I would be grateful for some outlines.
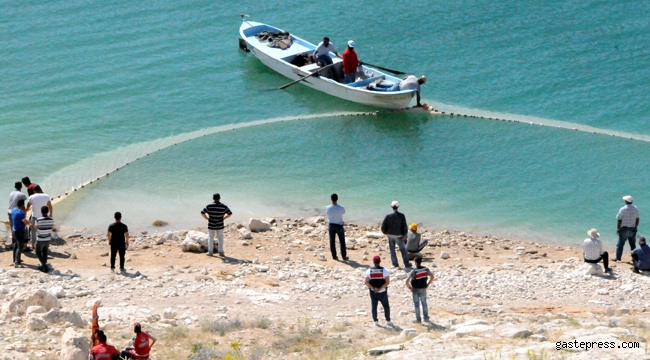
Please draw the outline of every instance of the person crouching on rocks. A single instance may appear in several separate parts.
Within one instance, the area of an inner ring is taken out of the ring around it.
[[[392,327],[393,325],[390,319],[390,309],[387,292],[387,288],[390,283],[390,274],[388,270],[380,266],[381,261],[380,256],[377,255],[373,257],[373,262],[374,266],[368,269],[365,276],[365,285],[370,289],[371,307],[372,316],[375,326],[379,326],[377,311],[378,302],[381,302],[384,309],[384,313],[387,325]]]
[[[413,300],[416,318],[415,323],[421,323],[422,319],[420,316],[420,304],[421,302],[424,322],[430,322],[428,313],[427,296],[426,290],[434,279],[432,272],[428,268],[421,265],[422,261],[422,257],[419,253],[414,260],[416,268],[412,270],[406,280],[406,286],[412,293]]]
[[[96,333],[99,344],[93,347],[90,352],[89,357],[90,360],[119,360],[120,355],[118,350],[114,346],[106,344],[107,340],[106,336],[102,330],[98,330]]]
[[[140,323],[134,323],[134,331],[136,335],[133,339],[133,344],[134,348],[128,348],[121,352],[121,356],[125,359],[145,360],[149,359],[149,355],[151,348],[156,342],[156,338],[155,338],[147,333],[142,331]]]

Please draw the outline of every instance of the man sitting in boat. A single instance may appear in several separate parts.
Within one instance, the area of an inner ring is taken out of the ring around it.
[[[329,55],[330,52],[334,53],[338,57],[342,57],[336,50],[336,49],[328,37],[324,37],[322,42],[319,43],[314,52],[313,55],[320,64],[321,67],[329,65],[333,63],[332,59]]]
[[[408,75],[402,79],[399,83],[395,84],[389,81],[381,79],[374,82],[370,84],[366,87],[367,90],[387,92],[393,91],[414,90],[416,91],[417,101],[417,106],[420,107],[422,106],[420,102],[420,85],[425,84],[427,79],[424,75],[418,78],[413,75]]]

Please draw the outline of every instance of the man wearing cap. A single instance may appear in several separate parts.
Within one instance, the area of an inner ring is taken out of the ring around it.
[[[348,45],[342,56],[343,61],[344,83],[347,84],[354,82],[356,78],[356,74],[359,64],[358,58],[354,48],[355,48],[355,44],[353,40],[349,40]]]
[[[382,223],[381,228],[382,233],[388,236],[389,244],[389,248],[391,256],[391,262],[394,267],[399,267],[399,265],[395,250],[395,244],[397,243],[406,269],[411,267],[406,249],[407,233],[408,230],[405,215],[398,211],[399,205],[398,201],[392,201],[391,206],[394,211],[386,216]]]
[[[619,211],[617,215],[617,233],[619,238],[616,249],[616,259],[613,261],[621,261],[622,254],[624,249],[625,241],[629,242],[631,250],[636,249],[636,236],[639,219],[639,212],[637,207],[632,205],[633,201],[633,197],[628,195],[623,197],[625,204]]]
[[[365,275],[365,284],[369,289],[371,301],[371,312],[374,323],[375,326],[379,326],[377,311],[377,306],[380,301],[383,307],[387,326],[393,327],[393,324],[390,319],[390,307],[387,292],[387,288],[390,283],[390,274],[388,270],[380,266],[381,258],[377,255],[373,257],[373,262],[374,266],[368,269]]]
[[[418,231],[418,226],[416,223],[412,223],[409,227],[410,232],[408,232],[406,248],[407,248],[407,252],[412,253],[419,253],[428,245],[428,240],[421,241],[421,235]]]
[[[202,217],[208,221],[208,256],[213,256],[214,246],[214,238],[216,232],[218,239],[218,252],[221,257],[225,256],[224,251],[224,220],[232,216],[231,210],[224,204],[220,202],[220,194],[216,192],[213,196],[213,203],[207,205],[201,212]]]
[[[314,58],[316,58],[318,62],[320,62],[321,67],[327,66],[333,63],[332,59],[329,54],[330,52],[335,54],[338,58],[342,56],[336,51],[336,49],[328,37],[324,37],[322,42],[319,43],[315,50],[313,54]]]
[[[639,247],[632,251],[631,256],[633,260],[634,270],[635,273],[639,273],[641,271],[650,271],[650,247],[646,243],[645,237],[639,237]]]
[[[337,234],[339,238],[342,259],[346,261],[348,260],[346,252],[345,233],[344,229],[343,216],[345,213],[344,207],[338,204],[338,195],[335,193],[331,195],[331,205],[326,207],[326,213],[328,217],[328,227],[331,253],[334,260],[338,260],[335,241]]]
[[[600,235],[595,228],[593,228],[586,232],[589,236],[589,238],[584,240],[583,245],[583,252],[584,262],[589,263],[596,264],[601,261],[602,261],[605,268],[606,273],[612,272],[608,265],[609,263],[608,252],[603,251],[602,241],[598,239]]]

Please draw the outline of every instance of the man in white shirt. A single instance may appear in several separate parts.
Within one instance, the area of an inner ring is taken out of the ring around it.
[[[632,205],[633,201],[633,197],[628,195],[623,197],[625,204],[619,211],[617,215],[617,233],[619,238],[616,249],[616,259],[613,261],[621,261],[622,255],[626,239],[628,241],[632,251],[636,248],[636,239],[637,229],[639,222],[639,212],[637,207]]]
[[[607,273],[611,272],[611,268],[608,267],[608,252],[603,251],[602,241],[597,238],[599,238],[599,234],[595,228],[590,229],[592,230],[587,231],[589,238],[584,240],[583,246],[583,250],[584,262],[591,263],[595,264],[602,261],[605,268],[605,272]]]
[[[12,209],[16,207],[18,200],[22,200],[27,201],[26,195],[21,192],[22,186],[22,182],[15,182],[15,187],[14,191],[10,193],[9,202],[8,213],[9,225],[8,229],[12,229],[13,224],[12,219]]]
[[[371,311],[373,320],[375,326],[379,326],[377,311],[378,302],[381,302],[383,308],[387,326],[393,327],[393,324],[390,319],[390,306],[388,301],[387,288],[390,283],[390,274],[388,270],[380,266],[381,261],[380,256],[377,255],[373,257],[373,262],[374,266],[368,269],[365,275],[365,285],[369,288],[371,301]]]
[[[37,218],[41,216],[41,214],[39,214],[40,210],[43,206],[47,206],[49,210],[49,216],[52,217],[53,215],[53,209],[50,196],[46,194],[44,194],[40,186],[36,185],[34,188],[34,194],[30,196],[28,200],[28,204],[26,208],[28,210],[32,209],[32,214],[30,218],[30,224],[31,228],[30,235],[32,247],[34,250],[36,244],[37,232],[34,226]]]
[[[314,58],[320,63],[322,67],[329,65],[333,63],[332,59],[329,54],[330,52],[335,54],[338,58],[342,56],[336,51],[336,49],[328,37],[324,37],[322,42],[319,43],[315,50],[313,54]]]
[[[336,236],[338,235],[339,239],[341,255],[344,261],[348,260],[346,252],[345,234],[344,230],[343,215],[345,211],[344,207],[338,204],[338,195],[335,193],[331,195],[331,200],[332,204],[326,207],[326,213],[328,217],[328,226],[331,252],[333,260],[338,260],[335,241]]]

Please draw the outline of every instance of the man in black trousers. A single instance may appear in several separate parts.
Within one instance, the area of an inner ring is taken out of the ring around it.
[[[129,234],[127,225],[121,222],[122,215],[119,211],[114,214],[115,222],[111,224],[108,228],[107,236],[109,245],[111,250],[110,258],[111,268],[111,272],[115,272],[115,262],[117,253],[119,252],[120,260],[120,272],[125,273],[125,252],[129,245]]]

